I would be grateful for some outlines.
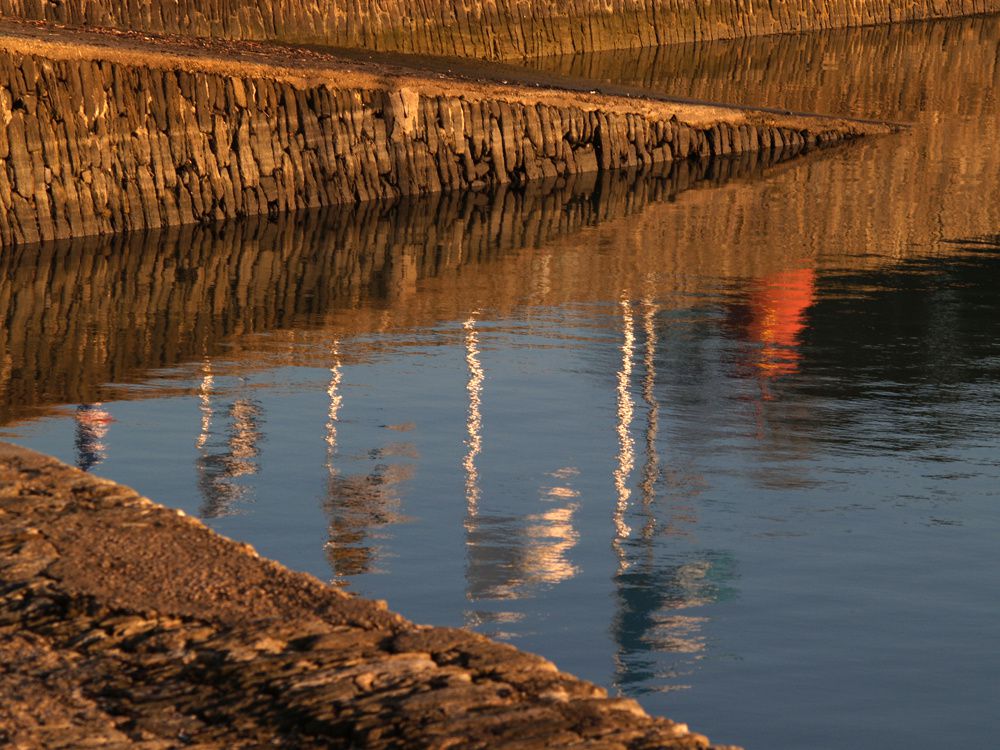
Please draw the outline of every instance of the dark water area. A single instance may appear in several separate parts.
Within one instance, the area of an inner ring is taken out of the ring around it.
[[[0,260],[0,435],[134,487],[289,565],[371,597],[420,622],[467,626],[531,650],[723,741],[761,748],[992,747],[1000,701],[1000,296],[1000,118],[994,94],[1000,56],[1000,20],[970,20],[536,61],[538,70],[690,97],[906,120],[909,132],[775,163],[744,160],[690,165],[659,175],[616,175],[487,196],[445,196],[249,222],[18,250]]]

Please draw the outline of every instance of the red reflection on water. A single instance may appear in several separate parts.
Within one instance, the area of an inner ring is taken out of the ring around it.
[[[761,345],[757,353],[754,364],[759,374],[768,379],[795,373],[798,368],[801,355],[798,347],[801,333],[805,327],[805,311],[814,302],[816,272],[812,269],[807,268],[778,272],[761,278],[755,285],[748,299],[749,317],[746,334],[748,340]]]

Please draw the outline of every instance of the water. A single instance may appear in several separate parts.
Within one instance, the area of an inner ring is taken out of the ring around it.
[[[541,70],[704,98],[898,119],[915,124],[909,132],[770,166],[748,159],[656,177],[621,175],[492,196],[455,196],[117,239],[89,240],[9,253],[1,262],[0,401],[1,435],[133,486],[294,567],[388,603],[416,621],[471,627],[531,650],[724,741],[764,748],[991,747],[1000,697],[1000,507],[1000,408],[1000,228],[997,82],[1000,21],[973,20],[534,62]]]

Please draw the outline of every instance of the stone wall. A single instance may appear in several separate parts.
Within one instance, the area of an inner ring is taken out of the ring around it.
[[[0,55],[0,246],[189,223],[458,189],[476,189],[617,168],[647,168],[676,160],[755,151],[797,153],[814,145],[879,130],[861,123],[805,118],[567,94],[547,96],[516,88],[459,86],[450,90],[387,76],[346,76],[339,68],[285,69],[238,63],[211,66],[169,58],[160,65],[152,55],[117,56],[80,45],[48,48],[49,56],[31,52],[45,46],[36,41],[20,46],[4,38]]]
[[[492,59],[512,59],[527,56],[625,48],[691,41],[731,38],[957,16],[1000,11],[1000,0],[715,0],[565,0],[488,0],[479,3],[462,0],[161,0],[0,0],[0,15],[78,25],[94,25],[121,29],[238,39],[273,40],[417,53],[452,55]]]

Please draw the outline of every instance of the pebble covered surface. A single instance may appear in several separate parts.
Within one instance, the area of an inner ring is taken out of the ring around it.
[[[387,610],[384,604],[355,597],[259,557],[250,547],[223,538],[195,520],[158,505],[123,486],[88,475],[43,455],[0,443],[0,713],[0,744],[13,748],[172,747],[531,748],[690,749],[711,747],[708,740],[679,723],[649,716],[631,699],[609,698],[603,689],[561,672],[549,661],[463,630],[418,626]]]

